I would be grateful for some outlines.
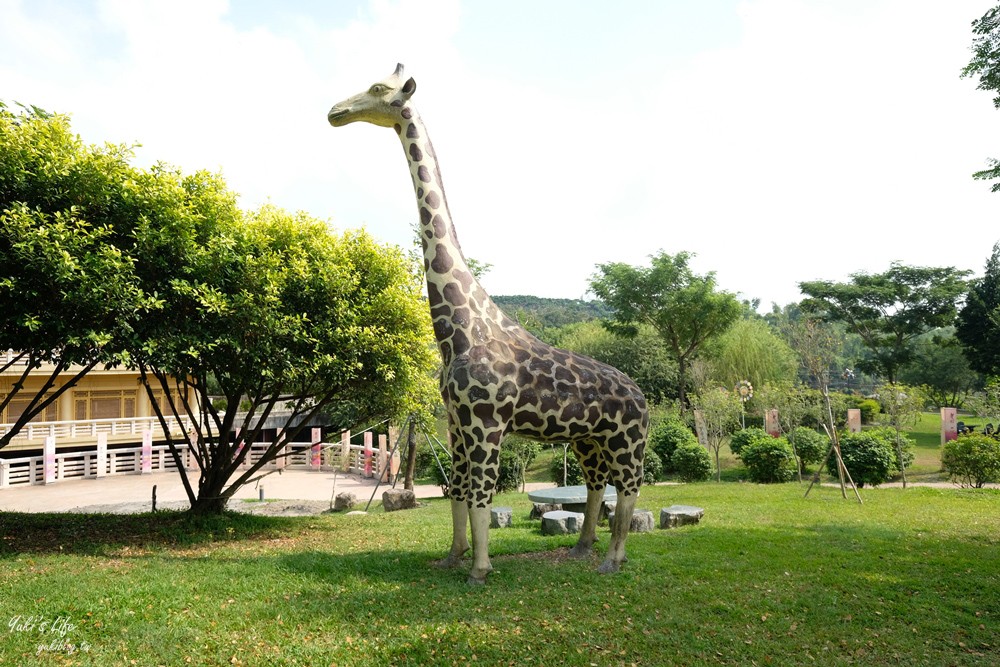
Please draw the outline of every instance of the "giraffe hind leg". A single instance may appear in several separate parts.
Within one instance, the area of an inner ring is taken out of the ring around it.
[[[613,573],[619,571],[621,564],[627,561],[625,550],[625,542],[628,535],[632,516],[638,497],[638,492],[625,494],[619,489],[611,540],[605,559],[597,570],[603,574]]]

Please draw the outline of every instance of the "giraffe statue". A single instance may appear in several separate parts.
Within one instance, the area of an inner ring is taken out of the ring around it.
[[[332,107],[327,116],[334,128],[358,121],[395,129],[406,155],[417,200],[430,310],[442,359],[441,392],[447,412],[453,460],[450,484],[453,536],[450,552],[439,564],[445,567],[457,567],[470,547],[466,527],[471,523],[473,562],[468,583],[483,584],[492,568],[487,550],[491,502],[498,477],[500,443],[508,433],[546,442],[569,442],[582,467],[588,492],[581,537],[570,553],[576,557],[588,557],[596,540],[596,527],[606,484],[611,483],[618,492],[617,516],[631,517],[643,477],[643,456],[648,425],[648,410],[643,394],[628,375],[587,357],[552,347],[533,336],[496,306],[472,273],[461,250],[449,212],[438,163],[425,126],[410,100],[416,89],[414,78],[404,79],[401,63],[392,75]],[[616,572],[626,560],[625,546],[630,520],[615,521],[607,556],[598,569],[603,573]]]

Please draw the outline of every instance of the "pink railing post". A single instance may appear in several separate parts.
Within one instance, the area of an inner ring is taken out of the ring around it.
[[[148,474],[152,472],[152,431],[148,429],[142,431],[141,461],[140,470],[140,474]]]
[[[350,466],[350,437],[351,435],[350,430],[344,430],[341,435],[341,459],[340,464],[341,472],[348,473]]]
[[[310,467],[316,470],[320,470],[322,462],[322,428],[312,428],[311,431]]]
[[[107,475],[107,442],[108,438],[106,432],[97,434],[95,470],[95,477],[102,478]]]
[[[50,484],[56,482],[56,438],[50,435],[45,438],[43,452],[43,484]]]
[[[363,434],[364,438],[364,477],[369,478],[373,477],[372,466],[373,451],[372,448],[372,431],[367,431]]]
[[[390,474],[388,463],[389,457],[388,436],[384,434],[379,434],[378,439],[378,450],[379,454],[378,459],[378,468],[381,473],[380,482],[386,482],[389,480]]]

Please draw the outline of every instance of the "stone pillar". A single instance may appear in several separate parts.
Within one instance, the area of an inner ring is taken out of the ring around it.
[[[102,478],[107,475],[107,445],[108,435],[105,431],[97,434],[95,470],[95,477]]]
[[[322,429],[313,427],[311,430],[310,466],[310,467],[318,471],[321,467],[322,461]]]
[[[146,428],[142,433],[141,464],[140,470],[141,474],[148,474],[152,472],[152,431]]]
[[[701,445],[707,448],[709,447],[707,431],[707,427],[703,413],[699,410],[694,410],[695,427],[698,440]]]
[[[847,430],[851,433],[858,433],[862,431],[861,422],[861,413],[860,409],[847,409]]]
[[[957,409],[953,407],[940,407],[941,425],[941,444],[943,445],[947,442],[957,438]]]
[[[765,429],[771,436],[776,438],[780,436],[781,432],[779,421],[778,409],[771,409],[766,411],[765,416]]]
[[[388,436],[381,433],[378,437],[378,471],[382,472],[380,482],[388,482],[390,478],[389,461],[389,451]]]
[[[50,435],[45,438],[43,452],[43,484],[50,484],[56,482],[56,440],[55,436]]]
[[[350,437],[351,435],[350,430],[344,430],[341,435],[341,451],[340,468],[341,472],[345,473],[349,471],[350,463]]]
[[[369,478],[373,477],[373,458],[374,452],[372,448],[373,436],[371,431],[367,431],[363,434],[364,452],[364,477]]]

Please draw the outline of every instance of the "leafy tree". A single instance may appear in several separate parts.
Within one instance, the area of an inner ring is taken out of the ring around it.
[[[795,353],[787,343],[774,333],[764,319],[755,317],[740,319],[705,346],[705,353],[711,360],[713,373],[717,380],[730,387],[743,380],[749,381],[755,389],[768,382],[789,381],[795,378],[798,366]]]
[[[591,290],[613,310],[614,314],[608,325],[614,332],[633,337],[638,334],[640,324],[649,324],[664,341],[678,368],[678,394],[682,407],[687,405],[688,366],[705,342],[727,330],[739,316],[742,306],[733,294],[716,290],[714,272],[700,277],[687,266],[691,255],[685,251],[672,256],[661,251],[651,257],[651,267],[638,267],[620,263],[598,264],[599,273],[590,278]]]
[[[537,328],[543,329],[563,327],[567,325],[610,317],[610,310],[601,301],[591,300],[555,298],[547,298],[525,295],[511,295],[507,296],[494,296],[493,299],[499,307],[510,315],[518,318],[524,326],[525,322],[534,323]]]
[[[955,336],[963,344],[965,354],[974,370],[986,376],[1000,375],[1000,242],[993,246],[992,254],[986,262],[984,274],[981,278],[972,281],[963,307],[960,312],[956,323]]]
[[[406,415],[414,407],[408,399],[430,380],[433,341],[416,270],[400,251],[378,245],[364,233],[332,234],[325,223],[268,206],[243,219],[221,181],[205,177],[185,180],[186,189],[197,192],[188,219],[175,221],[176,229],[142,228],[140,238],[144,261],[159,263],[166,277],[161,285],[162,308],[142,319],[132,353],[146,383],[160,415],[191,415],[197,427],[183,438],[193,454],[199,473],[196,491],[185,476],[185,485],[194,513],[221,512],[231,495],[277,457],[311,418],[324,411],[343,427],[378,417]],[[248,466],[249,444],[260,441],[265,420],[276,408],[287,409],[289,427],[275,435],[260,459]],[[209,399],[209,378],[213,378],[225,400],[215,406]]]
[[[914,350],[915,360],[902,369],[900,377],[903,383],[913,386],[920,386],[932,404],[939,406],[952,406],[961,408],[970,392],[981,382],[980,375],[972,370],[962,346],[950,327],[929,332],[917,339]]]
[[[967,407],[971,410],[978,416],[994,422],[1000,422],[1000,379],[994,378],[987,383],[982,392],[969,397],[966,402]]]
[[[110,367],[128,360],[121,351],[133,323],[150,302],[138,285],[133,259],[126,253],[131,244],[128,233],[137,216],[156,217],[173,212],[161,210],[161,202],[138,196],[139,172],[130,166],[131,150],[121,146],[87,146],[71,130],[68,118],[32,108],[16,114],[0,104],[0,350],[14,349],[18,354],[0,370],[22,369],[6,395],[0,395],[0,412],[17,400],[19,411],[11,429],[0,438],[2,449],[26,423],[40,415],[91,370],[99,366]],[[25,389],[29,373],[42,382]],[[158,189],[157,181],[146,184],[150,192]]]
[[[877,388],[877,393],[882,409],[879,421],[892,429],[895,433],[895,441],[897,457],[900,461],[904,460],[903,443],[903,430],[917,424],[923,411],[926,399],[925,395],[919,388],[900,384],[883,384]],[[905,466],[900,466],[899,471],[902,477],[903,487],[907,484]]]
[[[951,324],[955,317],[958,301],[966,290],[965,276],[970,273],[953,268],[911,267],[894,262],[886,272],[878,274],[858,273],[852,275],[849,283],[825,281],[802,282],[799,289],[809,297],[801,303],[803,308],[828,320],[843,322],[863,340],[870,355],[857,364],[864,370],[882,375],[887,382],[895,382],[901,369],[914,358],[915,340],[926,331]]]
[[[964,67],[961,74],[962,78],[979,76],[978,89],[994,92],[993,105],[1000,110],[1000,5],[989,10],[981,17],[972,22],[972,29],[974,36],[971,49],[973,54],[969,64]],[[973,177],[978,180],[995,180],[1000,178],[1000,160],[989,159],[990,168],[974,173]],[[994,193],[1000,191],[1000,181],[992,185],[991,189]]]
[[[707,389],[694,397],[695,418],[703,421],[708,447],[714,452],[717,480],[721,482],[720,450],[727,437],[733,432],[739,423],[742,407],[742,403],[735,392],[722,388]]]
[[[615,367],[629,375],[640,387],[648,400],[653,403],[659,403],[674,396],[677,383],[677,368],[662,340],[649,325],[639,325],[636,336],[629,338],[613,333],[595,321],[591,321],[565,328],[558,342],[561,347],[586,355]]]

